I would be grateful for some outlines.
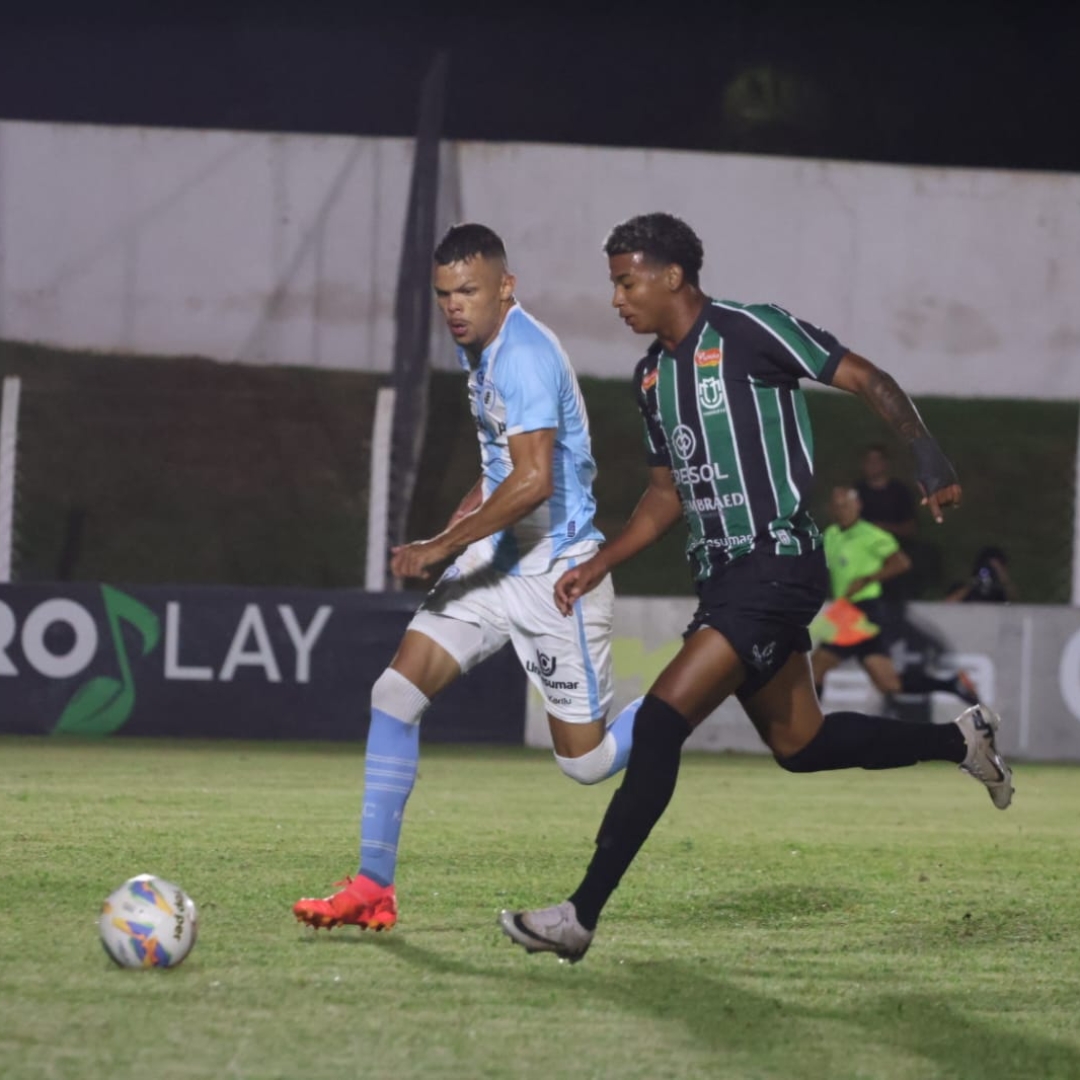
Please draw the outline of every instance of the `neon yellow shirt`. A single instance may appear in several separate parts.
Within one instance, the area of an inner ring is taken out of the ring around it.
[[[876,574],[891,555],[899,550],[899,543],[892,534],[860,518],[846,530],[835,524],[831,525],[824,532],[824,549],[830,575],[833,598],[843,597],[849,585],[857,578]],[[881,582],[873,582],[848,599],[854,602],[879,598],[883,592]]]

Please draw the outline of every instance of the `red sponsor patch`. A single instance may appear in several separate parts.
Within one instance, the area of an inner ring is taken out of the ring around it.
[[[708,349],[700,350],[695,353],[695,362],[697,366],[704,367],[714,367],[719,365],[722,361],[723,353],[722,348],[718,347]]]
[[[658,369],[654,369],[644,374],[641,385],[643,391],[648,391],[655,385],[658,379]]]

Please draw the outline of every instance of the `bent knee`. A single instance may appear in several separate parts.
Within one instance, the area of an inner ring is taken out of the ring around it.
[[[804,774],[819,771],[819,767],[801,757],[799,751],[792,755],[784,756],[774,753],[774,759],[779,766],[786,771],[797,774]]]
[[[608,735],[598,745],[583,754],[573,757],[562,756],[557,753],[553,754],[559,767],[564,774],[578,783],[585,785],[595,784],[607,778],[610,774],[615,755],[615,745]]]

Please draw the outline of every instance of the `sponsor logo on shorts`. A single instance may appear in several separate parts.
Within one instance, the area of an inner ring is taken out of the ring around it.
[[[531,673],[539,675],[542,683],[547,690],[573,691],[579,689],[579,683],[575,681],[565,681],[552,679],[557,667],[557,659],[543,653],[538,650],[536,654],[537,660],[534,664],[532,660],[526,662],[526,670]],[[565,704],[570,702],[555,702]]]
[[[751,661],[754,666],[760,670],[765,670],[772,664],[775,653],[776,642],[773,641],[762,647],[757,644],[753,645],[751,653]]]
[[[555,674],[557,666],[557,658],[549,656],[538,650],[536,654],[538,667],[540,674],[545,677],[549,677]]]

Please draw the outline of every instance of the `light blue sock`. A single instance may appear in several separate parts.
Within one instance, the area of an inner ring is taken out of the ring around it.
[[[419,723],[404,723],[378,708],[372,708],[365,758],[364,788],[361,820],[360,873],[383,886],[392,885],[395,875],[398,844],[405,807],[416,778],[419,754]]]
[[[634,718],[644,699],[640,697],[626,705],[608,727],[606,737],[610,737],[614,743],[615,753],[610,767],[607,773],[608,777],[624,769],[628,760],[632,744]]]

